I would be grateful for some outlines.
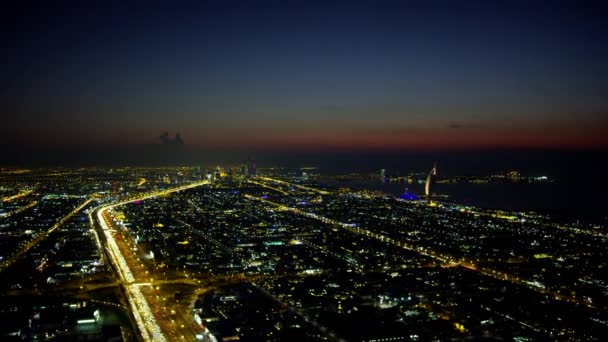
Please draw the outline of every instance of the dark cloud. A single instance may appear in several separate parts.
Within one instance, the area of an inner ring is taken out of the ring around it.
[[[179,133],[176,133],[175,138],[170,137],[168,132],[164,132],[159,138],[161,142],[161,144],[166,145],[184,145],[184,142]]]

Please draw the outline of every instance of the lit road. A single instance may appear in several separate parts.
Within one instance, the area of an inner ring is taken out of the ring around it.
[[[257,177],[257,179],[276,183],[281,184],[295,188],[297,188],[308,191],[315,192],[321,194],[329,194],[329,192],[327,191],[314,188],[301,185],[292,183],[278,179],[267,177],[263,177],[259,176],[261,177]]]
[[[41,234],[33,240],[28,243],[22,248],[0,265],[0,272],[10,266],[29,250],[37,245],[42,241],[50,234],[57,229],[67,222],[70,218],[81,210],[89,204],[95,198],[90,197],[52,226],[45,232]],[[35,205],[38,202],[34,202],[24,208],[29,208]]]
[[[33,190],[24,190],[26,191],[22,191],[15,195],[3,198],[2,201],[4,202],[8,202],[12,201],[16,199],[22,198],[29,195],[29,194],[33,193]]]
[[[96,217],[105,237],[106,247],[107,253],[111,263],[114,265],[121,282],[123,283],[127,300],[141,336],[144,341],[167,341],[141,289],[141,285],[137,283],[129,265],[119,247],[115,238],[110,216],[108,212],[114,208],[133,202],[170,194],[176,192],[193,188],[210,183],[207,181],[202,181],[166,190],[156,191],[138,196],[121,202],[101,207],[97,212]]]
[[[270,186],[266,184],[251,180],[247,180],[247,183],[258,185],[263,187],[268,188],[275,191],[285,195],[289,195],[290,193],[287,192],[278,188]]]
[[[13,211],[5,213],[0,214],[0,218],[5,218],[18,214],[35,206],[38,204],[38,201],[34,200],[25,206],[19,208]]]

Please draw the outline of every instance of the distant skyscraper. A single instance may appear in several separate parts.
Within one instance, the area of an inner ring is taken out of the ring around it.
[[[385,169],[381,169],[380,172],[380,177],[383,181],[385,179],[386,175],[386,171]]]
[[[251,177],[256,176],[257,172],[257,170],[256,163],[254,159],[250,157],[245,163],[244,168],[245,173],[244,171],[246,177]]]
[[[427,176],[425,184],[425,196],[430,196],[430,188],[432,180],[433,177],[436,176],[437,173],[436,168],[436,162],[433,167]]]
[[[248,165],[249,173],[252,176],[256,176],[257,174],[257,166],[255,161],[252,157],[251,159],[250,157]]]

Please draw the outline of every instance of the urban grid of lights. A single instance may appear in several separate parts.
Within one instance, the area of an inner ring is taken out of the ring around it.
[[[268,200],[263,198],[245,194],[246,198],[263,202],[278,208],[281,210],[290,211],[296,214],[305,216],[326,223],[335,225],[352,233],[364,235],[388,244],[419,253],[420,254],[448,264],[448,266],[460,266],[468,269],[496,279],[508,281],[515,284],[524,286],[532,290],[545,294],[553,296],[555,299],[584,305],[590,307],[594,307],[589,303],[578,299],[574,297],[547,290],[544,286],[541,286],[536,282],[528,280],[499,271],[485,267],[482,268],[477,266],[474,261],[463,258],[458,259],[450,255],[439,253],[428,248],[422,247],[416,247],[406,243],[398,241],[382,234],[375,233],[354,224],[350,224],[331,219],[317,214],[304,211]],[[300,188],[311,189],[306,187],[296,186],[295,184],[266,177],[260,177],[264,180]]]

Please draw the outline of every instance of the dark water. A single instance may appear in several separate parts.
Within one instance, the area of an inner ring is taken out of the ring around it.
[[[608,225],[608,212],[600,195],[592,196],[586,196],[588,189],[584,183],[569,184],[564,181],[557,181],[553,183],[521,184],[498,183],[494,184],[433,184],[432,193],[447,195],[449,200],[463,204],[486,208],[531,211],[548,214],[557,218],[573,221],[578,220],[585,222]],[[360,181],[345,181],[336,183],[350,188],[377,190],[397,196],[403,194],[406,188],[410,192],[421,196],[424,192],[424,184],[386,183],[376,180],[362,180]]]

